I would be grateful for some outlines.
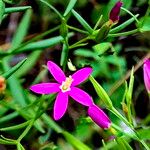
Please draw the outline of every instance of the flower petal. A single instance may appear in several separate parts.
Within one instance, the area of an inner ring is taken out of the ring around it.
[[[30,87],[30,90],[36,93],[41,94],[49,94],[54,93],[60,91],[59,85],[60,87],[60,85],[56,83],[39,83],[41,84],[37,84]]]
[[[112,9],[110,13],[109,19],[110,19],[114,22],[118,22],[119,20],[119,12],[120,14],[121,6],[124,4],[120,1],[118,1]]]
[[[88,78],[89,76],[92,72],[92,68],[88,67],[81,69],[76,72],[72,75],[73,80],[72,85],[74,86],[79,84]]]
[[[47,65],[48,69],[53,76],[57,82],[62,83],[62,81],[65,81],[66,77],[64,73],[59,66],[54,63],[55,62],[49,61],[48,60]]]
[[[65,93],[59,92],[57,96],[56,100],[54,104],[54,118],[55,120],[59,120],[65,113],[67,109],[68,103],[68,93]]]
[[[146,59],[144,62],[143,72],[144,74],[144,81],[147,91],[150,92],[150,60]]]
[[[107,116],[99,107],[94,104],[88,108],[88,114],[95,123],[99,126],[103,128],[109,128],[111,124],[111,122],[109,118]]]
[[[71,87],[71,91],[68,92],[71,97],[75,100],[83,105],[88,106],[92,105],[93,103],[92,98],[84,91],[76,87]]]

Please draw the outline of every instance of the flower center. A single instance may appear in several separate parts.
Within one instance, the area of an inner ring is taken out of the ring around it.
[[[70,87],[73,81],[72,77],[70,76],[65,78],[67,79],[66,80],[62,82],[61,87],[60,85],[60,89],[63,91],[61,92],[66,92],[71,90]]]

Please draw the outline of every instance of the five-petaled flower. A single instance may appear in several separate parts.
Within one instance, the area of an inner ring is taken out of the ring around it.
[[[144,80],[145,86],[149,94],[150,92],[150,60],[149,59],[145,59],[144,61],[143,72],[144,76]]]
[[[120,9],[123,3],[120,1],[118,1],[112,9],[110,13],[109,18],[113,23],[117,23],[119,21],[119,17]]]
[[[69,96],[73,98],[76,101],[85,106],[87,106],[89,107],[88,112],[89,116],[93,119],[92,120],[96,122],[100,127],[107,128],[110,126],[110,121],[109,119],[103,111],[94,104],[92,99],[90,95],[89,95],[84,91],[77,87],[75,87],[87,79],[92,72],[92,68],[90,67],[86,67],[79,70],[74,73],[74,74],[67,77],[66,77],[64,73],[54,62],[50,61],[48,61],[47,64],[48,69],[57,82],[58,83],[42,83],[31,86],[30,89],[31,90],[36,93],[41,94],[45,94],[58,93],[56,100],[54,104],[53,114],[55,120],[59,120],[65,113],[67,109],[68,103],[68,98]]]

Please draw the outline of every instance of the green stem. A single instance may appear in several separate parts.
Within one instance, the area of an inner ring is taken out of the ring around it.
[[[84,38],[70,46],[69,45],[69,49],[74,49],[72,48],[78,47],[78,45],[82,44],[82,43],[87,41],[88,39],[89,41],[89,37],[86,37]]]
[[[146,150],[150,150],[149,146],[145,143],[145,141],[140,139],[139,142],[141,142],[143,146],[144,146]]]
[[[100,23],[103,17],[103,15],[101,15],[98,20],[94,27],[94,30],[96,30]]]
[[[66,39],[64,41],[63,47],[61,55],[60,65],[63,66],[63,70],[65,71],[67,63],[69,50],[69,46],[67,36]]]
[[[133,30],[121,33],[112,34],[108,34],[108,37],[113,37],[126,36],[137,33],[138,31],[139,33],[139,29],[135,29]]]
[[[42,118],[47,125],[51,128],[57,133],[62,133],[63,131],[63,129],[54,122],[50,117],[45,114],[44,115],[43,113]]]
[[[19,137],[17,140],[18,143],[20,143],[20,142],[27,134],[32,127],[34,123],[34,121],[36,120],[32,119],[27,127]]]
[[[86,34],[90,34],[88,32],[77,28],[72,26],[67,25],[68,28],[81,33]]]
[[[42,2],[52,9],[61,19],[65,18],[59,13],[59,11],[50,4],[47,2],[43,0],[39,0]]]
[[[123,7],[120,8],[129,14],[134,18],[138,25],[139,25],[139,21],[138,20],[135,16],[135,15],[130,12],[130,11]]]
[[[129,121],[128,123],[128,120],[124,117],[113,107],[110,109],[109,110],[114,114],[128,126],[133,130],[134,129],[132,125],[131,125]]]

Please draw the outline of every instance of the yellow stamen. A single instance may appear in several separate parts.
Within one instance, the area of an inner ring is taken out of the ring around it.
[[[63,80],[61,87],[60,85],[60,89],[62,90],[62,92],[70,91],[70,87],[73,81],[72,77],[70,76],[69,77],[68,76],[64,82]]]

